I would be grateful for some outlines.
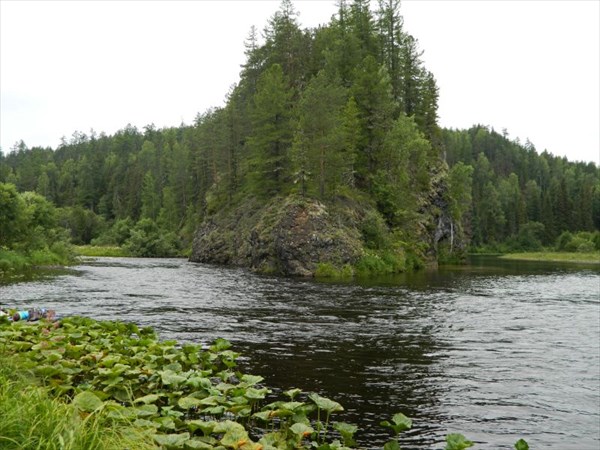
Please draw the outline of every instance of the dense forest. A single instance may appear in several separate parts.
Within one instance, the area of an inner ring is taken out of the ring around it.
[[[594,163],[571,162],[546,152],[538,153],[531,142],[521,143],[480,124],[468,130],[441,129],[437,123],[438,88],[433,74],[424,67],[418,41],[404,31],[399,0],[380,0],[374,10],[368,0],[338,1],[339,10],[327,25],[314,29],[301,29],[291,0],[284,0],[261,34],[253,26],[245,43],[246,55],[238,83],[228,91],[225,106],[200,113],[191,125],[159,129],[150,124],[141,130],[129,125],[113,135],[76,132],[55,149],[32,147],[20,141],[6,154],[0,154],[0,182],[14,184],[19,192],[34,192],[56,205],[59,222],[71,232],[72,242],[128,245],[134,254],[168,256],[189,249],[198,227],[218,212],[250,203],[259,208],[282,198],[312,199],[329,206],[351,201],[363,206],[359,226],[365,248],[375,251],[397,246],[422,258],[427,256],[437,224],[446,219],[452,231],[449,253],[469,248],[506,249],[537,249],[555,244],[564,233],[594,232],[600,228],[600,171]]]

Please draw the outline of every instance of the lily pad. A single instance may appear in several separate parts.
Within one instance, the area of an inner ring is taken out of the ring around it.
[[[84,391],[76,395],[73,400],[73,403],[79,410],[87,412],[92,412],[102,407],[104,403],[93,393],[88,391]]]

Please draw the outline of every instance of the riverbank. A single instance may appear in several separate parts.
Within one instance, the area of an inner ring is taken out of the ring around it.
[[[278,400],[259,376],[243,374],[237,370],[236,360],[240,355],[232,350],[229,342],[219,338],[209,347],[159,340],[152,329],[119,322],[100,322],[84,318],[72,317],[56,322],[18,322],[0,321],[0,356],[3,362],[0,372],[0,442],[3,449],[19,449],[24,447],[73,449],[136,448],[202,449],[225,448],[248,450],[271,449],[323,448],[332,449],[355,448],[354,436],[357,426],[331,420],[343,412],[342,405],[313,392],[291,389],[283,392]],[[391,432],[390,448],[398,448],[397,435],[411,427],[413,421],[401,414],[395,414],[390,421],[381,422]],[[446,439],[446,449],[456,450],[474,445],[460,434],[449,434]]]
[[[50,250],[49,248],[27,252],[22,252],[0,248],[0,280],[18,279],[35,270],[41,268],[46,268],[50,269],[60,267],[70,266],[76,263],[76,257],[70,246],[66,245],[54,245]]]
[[[581,264],[600,265],[600,252],[588,252],[584,253],[574,252],[526,252],[522,253],[516,253],[504,254],[498,257],[504,259],[530,261],[535,261],[560,262]]]

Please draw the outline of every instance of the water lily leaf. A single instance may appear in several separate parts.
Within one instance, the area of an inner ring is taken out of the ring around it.
[[[167,385],[178,384],[182,383],[186,381],[187,377],[180,375],[179,375],[171,370],[166,370],[164,371],[160,371],[161,379],[163,383],[163,384]]]
[[[87,412],[92,412],[102,407],[103,403],[95,394],[89,391],[85,391],[76,395],[73,400],[73,403],[79,410]]]
[[[170,430],[174,430],[176,429],[176,425],[174,421],[171,417],[158,417],[151,420],[159,425],[161,429]]]
[[[149,417],[157,414],[158,412],[158,408],[156,405],[152,404],[146,404],[138,407],[134,407],[133,409],[138,417]]]
[[[183,447],[185,442],[190,439],[190,434],[187,432],[184,433],[163,435],[165,434],[156,434],[152,436],[157,445],[163,446],[167,448],[179,448]]]
[[[214,428],[213,433],[225,433],[232,432],[236,430],[241,431],[245,431],[244,427],[240,424],[236,422],[227,420],[221,422],[217,422]]]
[[[305,405],[301,402],[295,402],[291,401],[293,402],[288,402],[281,404],[280,408],[283,409],[289,410],[290,411],[294,411],[298,408]]]
[[[398,434],[411,428],[412,426],[412,420],[403,414],[401,413],[396,413],[392,419],[392,424],[388,421],[384,421],[380,423],[382,426],[387,427],[393,429],[396,434]]]
[[[245,387],[248,387],[253,386],[265,380],[262,376],[258,376],[246,374],[244,374],[241,378],[241,383],[239,383]]]
[[[219,423],[214,430],[215,433],[219,433],[223,432],[225,433],[220,442],[223,446],[237,448],[241,446],[245,443],[250,441],[248,434],[244,427],[240,424],[236,422],[230,421],[225,421]]]
[[[471,447],[475,444],[473,442],[466,439],[464,435],[455,433],[453,434],[449,434],[446,438],[447,446],[446,444],[445,450],[463,450],[467,448]]]
[[[199,388],[210,389],[212,386],[210,379],[200,376],[198,376],[192,375],[186,382],[185,384],[193,387],[197,389]]]
[[[197,439],[191,439],[184,442],[184,449],[189,450],[211,450],[214,448],[213,445],[209,444]]]
[[[302,392],[302,390],[297,388],[293,388],[286,391],[283,393],[287,396],[293,401],[296,396],[300,393]]]
[[[314,429],[311,427],[301,423],[296,423],[290,427],[290,430],[295,434],[301,436],[307,436],[313,433],[314,433]]]
[[[523,439],[519,439],[514,446],[516,450],[529,450],[529,446],[527,442]]]
[[[334,429],[339,432],[343,439],[345,446],[354,446],[355,444],[353,437],[358,429],[359,428],[355,425],[342,422],[336,422],[333,426]]]
[[[178,405],[183,409],[190,409],[198,406],[202,404],[200,399],[195,398],[191,397],[183,397],[178,400]]]
[[[221,406],[211,406],[213,407],[208,407],[202,410],[203,413],[205,413],[213,415],[219,415],[224,413],[225,411],[225,407]]]
[[[138,398],[134,400],[134,403],[142,403],[146,404],[155,403],[160,398],[159,395],[155,394],[151,394]]]
[[[400,446],[397,440],[391,440],[384,444],[383,450],[401,450],[400,447]]]
[[[120,405],[111,407],[111,410],[107,414],[108,417],[114,420],[129,422],[135,419],[137,415],[133,409],[124,407]]]
[[[251,416],[254,417],[266,422],[267,421],[269,421],[272,416],[273,411],[263,411],[252,414],[254,415]]]
[[[244,395],[246,398],[254,400],[259,400],[264,399],[266,395],[270,392],[267,388],[264,388],[258,389],[250,387],[246,391]]]
[[[173,363],[166,365],[163,370],[169,370],[177,373],[178,372],[182,372],[183,369],[181,364],[177,363]]]
[[[201,405],[214,406],[218,405],[224,400],[222,397],[218,396],[210,396],[200,400]]]
[[[329,413],[343,411],[344,409],[341,404],[321,396],[315,393],[310,393],[309,397],[317,406],[319,408]]]
[[[42,365],[37,367],[34,370],[36,375],[37,375],[44,378],[49,378],[61,372],[61,370],[58,366]]]
[[[229,383],[225,383],[221,382],[216,386],[214,387],[218,390],[224,393],[226,393],[231,390],[237,387]]]
[[[218,422],[215,421],[191,420],[186,422],[189,430],[193,433],[199,429],[206,435],[212,433]]]
[[[214,352],[218,352],[226,350],[230,348],[231,348],[232,344],[228,341],[222,338],[219,338],[215,340],[213,344],[209,349]]]
[[[159,424],[156,423],[146,419],[142,419],[138,418],[133,423],[134,426],[142,428],[152,428],[156,429],[159,428]]]

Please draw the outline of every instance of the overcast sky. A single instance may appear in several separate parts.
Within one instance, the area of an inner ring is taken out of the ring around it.
[[[57,147],[62,136],[70,137],[75,130],[89,134],[90,130],[111,134],[130,123],[140,129],[153,122],[158,128],[192,123],[196,114],[212,106],[222,106],[229,87],[239,80],[240,64],[244,63],[243,45],[252,24],[262,30],[279,5],[279,1],[76,1],[22,1],[0,0],[0,147],[7,153],[20,138],[29,146]],[[488,125],[499,132],[506,128],[510,138],[529,139],[539,152],[545,150],[571,159],[600,162],[600,0],[577,1],[404,0],[401,7],[405,29],[419,40],[426,67],[434,73],[440,89],[439,112],[441,126],[466,129],[474,124]],[[294,1],[303,28],[328,22],[335,10],[333,0]]]

